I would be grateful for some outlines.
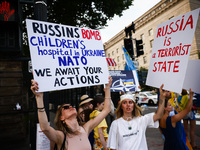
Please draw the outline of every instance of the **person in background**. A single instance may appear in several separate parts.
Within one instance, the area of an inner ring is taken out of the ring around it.
[[[163,116],[160,121],[160,129],[164,135],[165,139],[164,144],[164,150],[187,150],[189,149],[187,145],[186,144],[186,137],[185,132],[181,123],[181,119],[184,118],[191,109],[192,107],[193,92],[192,92],[190,88],[190,98],[188,103],[184,110],[183,110],[179,113],[174,114],[176,115],[171,116],[169,115],[173,108],[170,102],[168,101],[166,101],[165,106],[165,111]],[[171,95],[167,95],[166,97],[167,99],[171,98]]]
[[[89,117],[90,114],[93,110],[93,106],[92,101],[93,103],[93,98],[91,98],[86,94],[84,95],[82,95],[80,99],[80,102],[79,107],[82,111],[83,109],[82,114],[80,113],[78,113],[78,116],[82,116],[80,115],[84,116],[84,120],[83,118],[82,123],[83,124],[90,120]],[[88,137],[90,142],[91,148],[93,150],[94,136],[94,131],[92,130],[89,135]]]
[[[96,128],[95,126],[94,133],[94,140],[93,149],[96,150],[107,150],[107,140],[108,136],[107,129],[108,127],[105,119],[103,119],[103,120]],[[99,95],[95,97],[93,103],[94,109],[92,113],[90,115],[90,119],[93,119],[98,116],[103,109],[104,105],[104,97],[100,95]]]
[[[114,113],[116,109],[113,103],[112,98],[111,100],[111,111],[107,116],[105,119],[106,119],[106,122],[108,126],[107,131],[109,131],[111,124],[115,119],[115,113]]]
[[[85,116],[84,109],[81,107],[79,107],[78,110],[78,116],[77,114],[79,125],[84,125],[85,123]]]
[[[109,77],[109,83],[105,85],[104,91],[105,93],[105,103],[104,108],[99,115],[92,120],[89,121],[82,126],[79,125],[77,119],[77,112],[75,108],[74,108],[69,104],[64,104],[59,107],[56,113],[55,122],[56,128],[57,126],[57,130],[54,129],[54,128],[49,125],[43,102],[43,93],[41,92],[37,92],[39,88],[38,84],[35,80],[31,80],[32,83],[31,88],[32,91],[35,95],[37,106],[38,112],[38,116],[40,127],[43,132],[47,137],[51,141],[56,143],[56,147],[60,150],[60,149],[77,150],[90,150],[91,148],[88,138],[89,133],[107,116],[110,111],[111,106],[110,87],[112,83],[112,79],[110,75]]]
[[[80,102],[79,107],[82,107],[84,110],[87,109],[93,110],[93,103],[92,105],[93,98],[91,98],[86,94],[84,95],[82,95],[80,99]]]
[[[176,109],[175,111],[176,103],[176,97],[175,93],[171,91],[171,96],[169,100],[168,100],[173,108],[172,112],[171,110],[169,114],[171,116],[175,115],[175,113]]]
[[[162,85],[159,90],[160,90],[160,97],[157,111],[158,112],[154,113],[147,114],[143,116],[141,114],[142,109],[136,104],[135,99],[134,99],[132,94],[125,94],[120,96],[120,102],[115,112],[117,117],[117,120],[113,121],[111,125],[108,138],[107,147],[111,149],[112,150],[147,150],[147,143],[145,134],[146,130],[147,127],[151,127],[158,128],[159,124],[158,120],[161,119],[164,112],[164,106],[166,91],[163,91],[162,89],[164,85]]]
[[[135,100],[137,105],[140,106],[141,106],[141,101],[139,93],[139,91],[136,91],[134,97]]]
[[[192,107],[191,109],[188,113],[183,119],[183,124],[186,135],[186,137],[190,138],[191,143],[190,141],[190,143],[193,149],[197,149],[196,148],[200,149],[200,146],[197,146],[195,143],[195,135],[196,121],[195,114],[193,110],[192,111]],[[177,100],[178,102],[179,112],[183,111],[186,107],[189,100],[188,98],[188,94],[187,90],[183,89],[181,94],[178,96]],[[190,129],[188,129],[188,124],[190,124]],[[189,137],[188,134],[188,130],[189,132]]]

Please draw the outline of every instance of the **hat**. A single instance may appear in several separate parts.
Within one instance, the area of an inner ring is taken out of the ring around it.
[[[132,94],[125,94],[120,96],[120,100],[121,102],[126,99],[129,99],[135,102],[135,100]]]
[[[92,98],[91,98],[87,95],[83,95],[82,97],[81,95],[80,102],[79,106],[80,106],[93,100]]]

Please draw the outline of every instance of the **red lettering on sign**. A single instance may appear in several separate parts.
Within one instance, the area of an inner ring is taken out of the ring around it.
[[[84,39],[92,39],[94,36],[95,40],[101,40],[101,37],[99,31],[88,30],[82,29],[81,28],[82,36]]]
[[[188,55],[189,49],[191,46],[192,45],[182,45],[182,43],[181,43],[177,46],[163,49],[159,49],[158,52],[158,57],[166,57],[177,56]]]
[[[181,20],[179,19],[174,22],[171,22],[168,26],[168,24],[165,26],[158,28],[156,37],[158,38],[159,37],[166,36],[164,35],[169,35],[174,32],[177,32],[179,29],[179,31],[183,31],[187,28],[186,27],[192,28],[190,29],[193,29],[193,17],[191,14],[188,18],[184,18],[185,16],[183,15]]]
[[[178,72],[180,71],[178,69],[179,67],[178,63],[180,63],[180,60],[176,60],[178,61],[171,61],[157,62],[154,63],[154,67],[153,72],[175,72],[173,73]]]

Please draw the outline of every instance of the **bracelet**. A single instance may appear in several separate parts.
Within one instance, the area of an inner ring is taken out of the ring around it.
[[[40,107],[42,108],[37,108],[38,110],[42,109],[45,109],[45,107]]]
[[[111,99],[111,97],[105,97],[105,99]]]
[[[38,109],[39,112],[44,112],[45,110],[46,109],[41,110],[43,109]]]

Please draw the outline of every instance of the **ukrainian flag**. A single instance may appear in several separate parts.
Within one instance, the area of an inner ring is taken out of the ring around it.
[[[126,70],[136,70],[132,60],[129,54],[125,48],[123,47],[124,54],[126,61],[125,71]]]
[[[130,85],[134,84],[134,83],[133,79],[128,79],[123,81],[124,85]]]

